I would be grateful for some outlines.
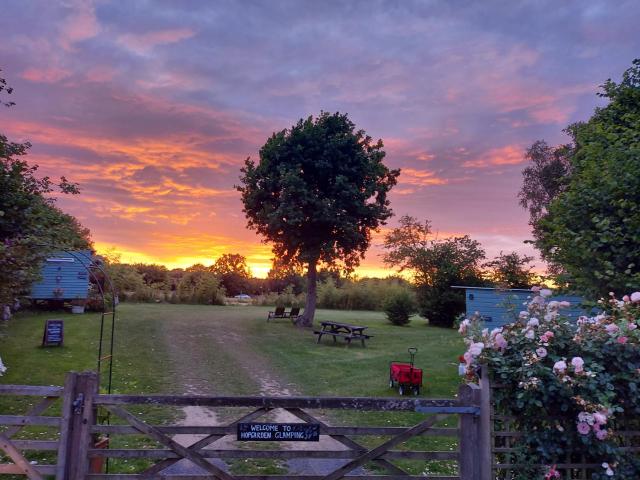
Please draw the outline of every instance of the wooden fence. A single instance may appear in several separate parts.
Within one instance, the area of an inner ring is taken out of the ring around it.
[[[491,476],[490,426],[488,392],[475,385],[461,385],[457,399],[325,397],[234,397],[143,395],[103,395],[98,393],[98,381],[96,373],[69,373],[63,388],[55,387],[0,386],[0,395],[11,395],[45,397],[23,415],[0,415],[0,424],[8,427],[0,435],[0,446],[11,463],[0,464],[0,474],[23,474],[35,480],[54,474],[56,479],[72,479],[121,480],[133,478],[218,478],[224,480],[336,480],[342,478],[362,480],[391,480],[437,478],[441,480],[489,480]],[[320,433],[337,441],[345,449],[323,450],[307,450],[296,447],[273,449],[248,448],[244,445],[222,449],[211,444],[228,435],[235,435],[238,423],[256,421],[274,409],[284,409],[299,421],[318,425]],[[274,459],[321,458],[343,459],[339,467],[324,475],[233,475],[216,463],[209,462],[211,458],[226,459],[266,458]],[[138,412],[131,412],[135,405],[186,407],[242,407],[250,410],[239,418],[224,425],[153,425],[143,420]],[[416,412],[422,415],[418,424],[406,427],[374,426],[332,426],[311,411],[333,411]],[[146,459],[156,463],[140,472],[129,474],[98,472],[90,468],[92,460],[97,459]],[[449,475],[411,475],[394,463],[398,459],[457,463],[457,473]],[[142,448],[93,448],[97,436],[142,435],[153,440],[154,446]],[[404,442],[419,436],[449,437],[458,444],[457,450],[419,451],[409,449]],[[17,440],[16,435],[26,426],[57,428],[55,438],[44,440]],[[184,458],[207,473],[200,475],[171,475],[167,469]],[[55,452],[56,462],[47,465],[33,464],[26,459],[31,451]],[[205,436],[187,447],[170,437],[176,434],[196,434]],[[120,424],[103,425],[96,422],[98,409],[110,412],[112,420],[118,419]],[[357,474],[359,467],[373,463],[383,474]],[[352,437],[375,436],[379,445],[370,448]],[[60,417],[42,415],[60,398]],[[451,416],[458,417],[457,428],[439,426],[441,422]]]

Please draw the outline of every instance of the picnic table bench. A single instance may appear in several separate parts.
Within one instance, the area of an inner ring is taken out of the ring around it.
[[[366,346],[364,341],[374,336],[363,332],[369,327],[328,321],[323,321],[321,324],[321,330],[314,330],[314,334],[318,336],[316,344],[320,342],[323,335],[328,335],[333,337],[334,343],[336,343],[337,336],[345,339],[348,345],[350,345],[352,340],[360,340],[364,348]]]

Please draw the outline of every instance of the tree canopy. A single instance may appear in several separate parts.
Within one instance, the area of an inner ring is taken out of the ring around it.
[[[304,315],[300,319],[300,324],[311,325],[315,313],[317,266],[321,264],[332,266],[339,263],[347,271],[357,266],[371,242],[371,234],[392,215],[387,195],[396,182],[400,170],[390,170],[383,162],[385,155],[381,139],[375,142],[362,130],[357,130],[346,114],[322,112],[319,116],[300,120],[292,127],[273,134],[259,151],[260,160],[257,164],[248,158],[242,171],[240,191],[249,228],[254,229],[272,244],[275,256],[283,261],[307,265],[308,291]]]
[[[63,193],[78,194],[77,185],[69,182],[63,176],[57,184],[48,177],[39,178],[36,174],[38,165],[29,165],[23,158],[28,152],[31,144],[10,142],[5,135],[0,134],[0,304],[11,302],[15,296],[28,293],[30,286],[39,276],[41,264],[48,253],[57,248],[80,249],[90,248],[91,244],[89,233],[74,217],[63,212],[54,204],[54,199],[46,196],[57,189]],[[7,87],[5,79],[0,79],[0,93],[11,93],[11,88]],[[12,106],[13,102],[2,101],[7,106]]]
[[[498,257],[491,261],[485,263],[483,267],[488,270],[486,276],[493,284],[501,288],[509,288],[528,289],[534,286],[536,280],[536,276],[529,265],[535,258],[525,255],[521,255],[516,252],[504,253],[501,251]]]
[[[480,244],[466,235],[441,239],[433,238],[430,221],[421,222],[410,216],[403,216],[400,220],[400,226],[391,230],[385,237],[384,246],[387,251],[382,260],[388,265],[397,267],[402,271],[409,271],[418,290],[419,312],[432,324],[442,326],[451,326],[457,315],[465,311],[464,291],[450,289],[455,285],[464,285],[471,286],[483,284],[481,263],[485,258],[485,253]]]
[[[624,73],[620,84],[608,79],[599,95],[609,100],[608,105],[597,109],[587,122],[571,125],[568,129],[574,139],[571,157],[571,175],[566,187],[549,203],[546,214],[536,224],[537,235],[534,242],[546,259],[562,266],[564,273],[559,280],[590,296],[606,295],[609,291],[626,292],[640,286],[640,176],[637,171],[640,164],[640,60],[635,60],[632,66]]]
[[[226,291],[229,296],[234,296],[241,293],[246,293],[249,287],[249,281],[251,277],[251,273],[244,256],[239,254],[222,254],[211,267],[211,271],[219,277]]]

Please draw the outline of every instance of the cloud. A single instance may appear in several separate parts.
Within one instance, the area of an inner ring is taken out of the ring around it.
[[[178,29],[173,29],[156,31],[139,34],[128,33],[118,36],[117,43],[141,55],[147,54],[154,48],[161,45],[173,44],[192,37],[196,34],[194,30],[187,28],[182,28]]]
[[[463,163],[463,167],[470,168],[486,168],[498,166],[513,165],[517,165],[525,162],[524,153],[524,148],[519,145],[509,145],[499,148],[494,148],[483,154],[478,158],[466,161]]]
[[[419,186],[445,185],[449,182],[447,179],[438,177],[435,172],[426,170],[421,170],[410,168],[403,168],[401,172],[400,181],[401,184],[405,184]]]
[[[44,68],[40,69],[36,68],[29,68],[22,73],[22,78],[33,82],[46,83],[55,83],[70,76],[71,72],[62,69],[60,68],[53,67],[49,68]]]
[[[74,0],[67,3],[66,5],[70,13],[63,22],[60,29],[60,42],[64,49],[71,50],[76,43],[95,37],[100,31],[100,26],[95,13],[95,8],[93,4],[90,0]]]

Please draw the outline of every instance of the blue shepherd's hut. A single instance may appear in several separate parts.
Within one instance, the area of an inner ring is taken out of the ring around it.
[[[466,307],[466,315],[470,316],[478,312],[488,328],[495,328],[513,322],[517,319],[519,312],[526,309],[524,305],[535,295],[531,289],[503,289],[486,287],[454,286],[452,288],[465,289]],[[562,309],[562,313],[570,318],[575,319],[588,313],[581,306],[583,299],[578,296],[559,295],[551,297],[547,300],[566,301],[570,303],[571,307]]]
[[[88,269],[93,260],[93,253],[89,250],[80,250],[67,252],[62,251],[52,253],[46,258],[41,271],[41,280],[33,284],[30,297],[33,300],[66,300],[87,299],[89,286],[89,274]]]

